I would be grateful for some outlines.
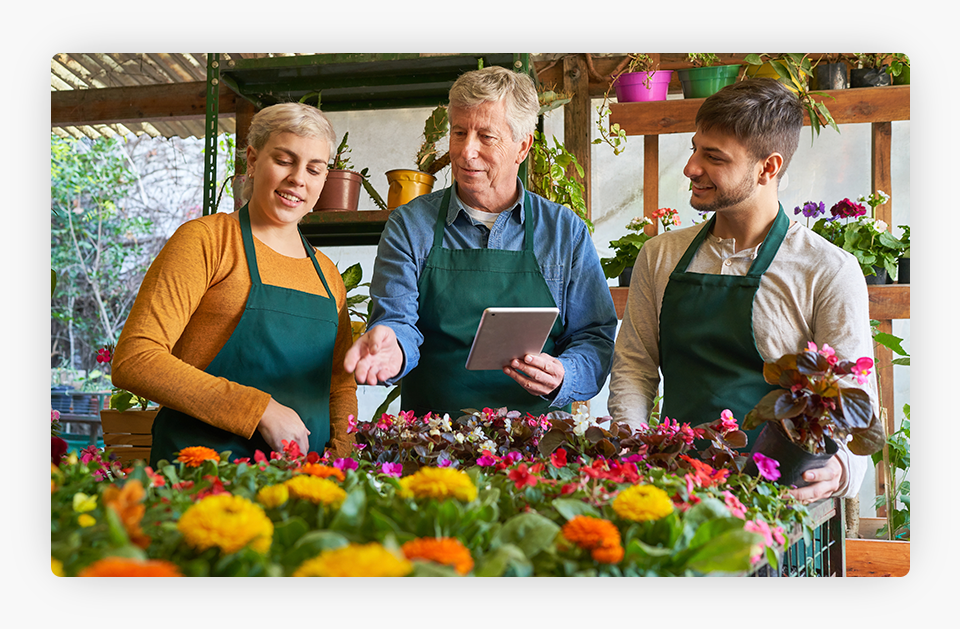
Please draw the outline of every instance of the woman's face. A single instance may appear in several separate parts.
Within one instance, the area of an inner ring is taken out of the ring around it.
[[[329,143],[319,138],[304,137],[288,132],[273,133],[261,149],[247,148],[247,176],[253,179],[253,190],[249,203],[250,211],[266,222],[279,226],[296,225],[315,205],[325,182],[329,157]]]

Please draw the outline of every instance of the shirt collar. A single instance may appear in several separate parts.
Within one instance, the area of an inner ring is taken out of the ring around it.
[[[466,214],[464,210],[465,206],[457,192],[456,182],[452,183],[452,197],[453,201],[450,205],[446,218],[446,224],[451,225],[456,219],[458,214],[462,211]],[[526,198],[525,189],[521,180],[518,175],[517,180],[517,189],[519,192],[518,198],[513,208],[503,211],[506,212],[513,212],[519,220],[520,224],[524,224],[524,213],[523,209]]]

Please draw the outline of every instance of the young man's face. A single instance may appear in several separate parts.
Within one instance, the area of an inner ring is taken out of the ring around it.
[[[691,207],[702,212],[713,211],[741,207],[758,192],[758,179],[763,167],[733,135],[715,131],[705,132],[698,130],[692,140],[692,154],[683,171],[692,182]]]

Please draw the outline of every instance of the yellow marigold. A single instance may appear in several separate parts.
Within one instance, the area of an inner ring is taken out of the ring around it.
[[[51,558],[51,567],[52,573],[56,576],[61,577],[65,576],[62,562],[52,557]]]
[[[422,559],[453,567],[462,575],[469,573],[475,564],[469,550],[457,538],[417,538],[404,543],[400,549],[409,560]]]
[[[121,489],[112,484],[103,491],[103,504],[114,510],[119,517],[129,537],[131,542],[144,549],[148,547],[151,539],[143,533],[140,524],[145,511],[145,506],[142,502],[145,497],[145,492],[141,482],[135,479],[128,481]]]
[[[220,462],[219,454],[214,450],[208,447],[200,446],[193,446],[184,448],[178,452],[177,462],[183,463],[188,467],[200,467],[204,461],[209,460]]]
[[[288,480],[283,484],[288,488],[290,495],[296,498],[307,500],[317,505],[322,504],[338,508],[346,498],[346,492],[334,482],[327,479],[306,475],[297,475]]]
[[[317,477],[324,478],[333,477],[340,481],[345,481],[345,476],[341,469],[335,467],[323,465],[318,463],[305,463],[300,469],[301,473]]]
[[[673,504],[668,494],[661,489],[652,485],[634,485],[620,492],[612,503],[613,510],[622,518],[635,521],[657,520],[670,514],[674,509]]]
[[[272,508],[277,507],[285,503],[289,498],[289,490],[284,484],[264,486],[259,490],[256,496],[256,500],[262,505],[267,508]]]
[[[190,507],[183,515],[178,523],[177,527],[189,545],[201,551],[216,546],[226,553],[236,552],[248,545],[260,553],[266,553],[270,548],[274,527],[271,521],[260,506],[242,497],[229,494],[215,494],[204,498]]]
[[[411,562],[394,554],[378,543],[373,542],[366,544],[352,544],[336,549],[324,551],[316,557],[301,564],[293,574],[294,577],[400,577],[408,574],[414,569]]]
[[[411,475],[400,479],[401,490],[400,495],[406,498],[412,497],[419,498],[434,498],[440,500],[452,497],[465,502],[473,501],[477,496],[477,490],[467,473],[451,468],[442,468],[424,467]]]
[[[148,560],[142,561],[134,559],[118,557],[109,557],[98,560],[81,571],[78,576],[83,577],[181,577],[182,575],[175,564],[162,560]]]

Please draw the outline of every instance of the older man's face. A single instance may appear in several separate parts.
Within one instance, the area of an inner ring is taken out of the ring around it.
[[[499,212],[511,206],[517,195],[516,180],[520,164],[526,156],[532,143],[532,133],[520,142],[514,141],[506,116],[503,100],[465,108],[453,105],[449,106],[451,167],[459,196],[468,206],[490,212]]]

